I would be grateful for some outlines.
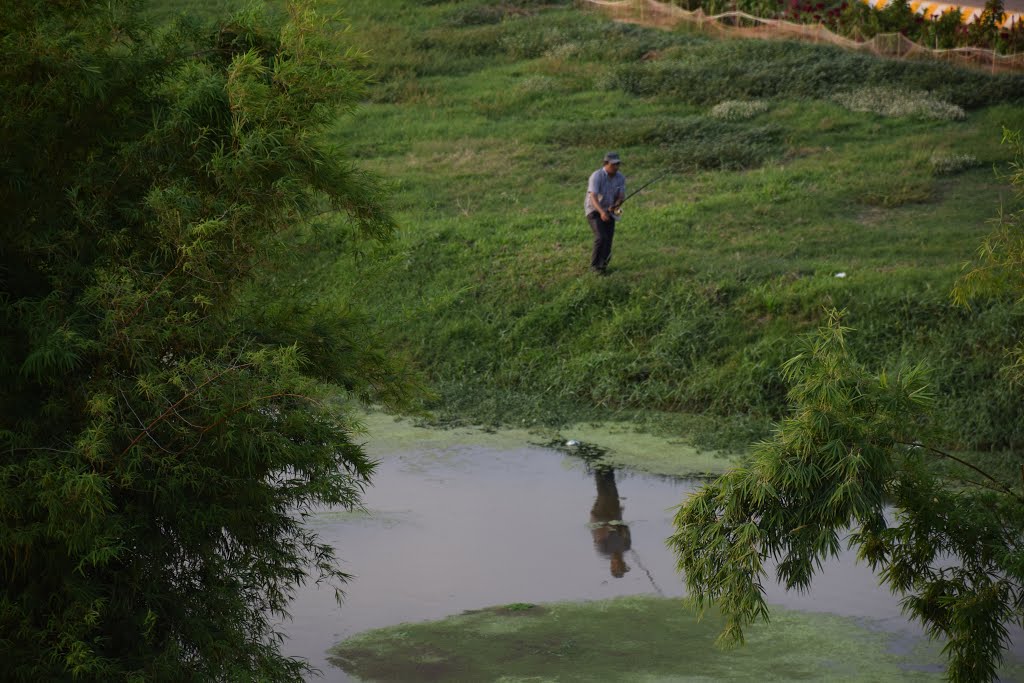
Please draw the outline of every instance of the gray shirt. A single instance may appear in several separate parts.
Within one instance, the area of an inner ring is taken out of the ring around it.
[[[625,178],[621,172],[617,172],[614,176],[610,176],[602,166],[592,174],[589,179],[587,193],[585,200],[585,216],[598,209],[593,203],[592,198],[600,197],[600,204],[606,211],[610,211],[618,194],[624,199],[626,192],[626,185]],[[611,214],[613,219],[617,220],[618,216]]]

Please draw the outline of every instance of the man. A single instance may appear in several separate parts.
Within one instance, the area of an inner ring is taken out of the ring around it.
[[[590,175],[585,202],[585,214],[594,235],[594,239],[590,269],[601,275],[606,275],[610,258],[615,226],[618,216],[614,210],[625,198],[626,186],[624,177],[618,171],[621,162],[618,153],[609,152],[604,156],[603,166]]]

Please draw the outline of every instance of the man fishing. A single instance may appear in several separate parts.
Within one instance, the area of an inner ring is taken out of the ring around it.
[[[610,257],[616,222],[619,217],[615,210],[626,198],[626,190],[625,177],[618,172],[621,161],[619,155],[614,152],[608,152],[603,158],[603,166],[592,173],[589,179],[585,203],[585,214],[594,236],[590,269],[600,275],[606,275]]]

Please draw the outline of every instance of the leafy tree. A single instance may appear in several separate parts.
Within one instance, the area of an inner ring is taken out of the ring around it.
[[[400,368],[376,350],[354,314],[330,292],[329,256],[362,235],[385,239],[393,229],[379,184],[326,142],[325,127],[353,108],[364,88],[360,53],[344,49],[344,25],[294,3],[276,19],[251,9],[213,28],[183,19],[158,32],[139,23],[136,3],[12,0],[0,15],[0,140],[0,203],[5,210],[0,266],[0,674],[4,680],[301,680],[306,664],[281,656],[277,628],[293,589],[309,575],[336,585],[344,579],[330,549],[302,524],[302,514],[318,504],[355,505],[373,470],[343,403],[354,397],[400,402],[408,385]]]
[[[743,643],[743,628],[757,619],[769,619],[761,585],[773,560],[778,580],[789,589],[807,590],[821,561],[842,551],[842,537],[898,596],[906,614],[921,622],[930,636],[945,640],[949,679],[956,681],[993,680],[1009,641],[1007,626],[1024,619],[1024,464],[1009,456],[986,463],[964,459],[931,446],[938,432],[927,413],[934,397],[925,372],[917,366],[893,374],[872,374],[847,355],[841,313],[832,311],[826,324],[784,368],[793,409],[769,440],[756,446],[748,463],[702,488],[679,509],[670,543],[698,609],[717,602],[729,620],[720,640],[725,645]],[[979,294],[1024,294],[1024,210],[999,217],[999,228],[982,247],[979,263],[957,283],[953,297],[962,303]],[[1024,146],[1018,133],[1005,135],[1018,152],[1011,179],[1018,191],[1024,190]],[[1024,346],[1013,350],[1008,376],[1019,383],[1024,375]]]
[[[968,39],[970,45],[984,47],[995,48],[999,37],[1000,27],[1006,15],[1003,0],[986,0],[983,10],[978,18],[968,26]]]
[[[964,29],[962,11],[958,6],[944,10],[937,18],[930,18],[929,27],[929,43],[937,49],[951,49],[957,47],[961,33]]]

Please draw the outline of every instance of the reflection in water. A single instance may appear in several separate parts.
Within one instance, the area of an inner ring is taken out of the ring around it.
[[[590,514],[590,527],[595,547],[600,554],[610,559],[610,572],[613,577],[622,578],[630,569],[622,556],[631,549],[630,528],[622,521],[622,507],[615,481],[614,470],[606,467],[598,467],[593,470],[597,489],[597,495]]]

